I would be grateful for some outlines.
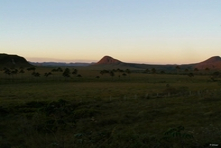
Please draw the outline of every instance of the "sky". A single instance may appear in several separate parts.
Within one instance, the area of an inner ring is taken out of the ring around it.
[[[125,62],[147,63],[154,64],[185,64],[203,61],[212,56],[221,56],[221,0],[0,0],[0,53],[16,54],[25,57],[27,60],[35,62],[49,61],[60,62],[95,62],[101,59],[103,56],[108,55]]]

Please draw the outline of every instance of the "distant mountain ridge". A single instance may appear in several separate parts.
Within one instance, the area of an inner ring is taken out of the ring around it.
[[[115,68],[120,66],[121,67],[139,69],[145,69],[150,68],[148,69],[155,68],[161,70],[176,70],[176,66],[178,66],[182,69],[192,69],[196,68],[200,70],[205,70],[206,68],[216,70],[221,70],[221,57],[217,56],[214,56],[202,62],[190,64],[179,64],[181,65],[173,64],[165,65],[151,64],[147,64],[129,63],[123,62],[114,58],[113,58],[110,56],[104,56],[103,58],[96,63],[90,66],[96,66],[98,69],[99,65],[100,67]]]
[[[198,63],[188,64],[182,64],[178,65],[174,64],[167,65],[149,64],[129,63],[123,62],[110,56],[105,56],[95,63],[70,63],[50,62],[40,62],[42,63],[34,62],[29,62],[23,57],[16,55],[11,55],[3,53],[1,54],[0,52],[0,68],[7,67],[29,67],[34,65],[35,66],[55,66],[59,67],[66,66],[76,66],[87,67],[91,69],[101,69],[105,68],[109,69],[120,68],[143,69],[150,69],[154,68],[159,70],[166,71],[176,70],[177,65],[178,66],[182,69],[192,69],[196,68],[200,70],[210,69],[211,70],[221,70],[221,57],[219,56],[214,56],[204,61]]]
[[[1,53],[0,56],[0,65],[1,69],[3,67],[27,67],[32,66],[25,58],[17,55],[11,55],[3,53]]]
[[[58,62],[30,62],[32,65],[37,66],[50,66],[54,67],[52,66],[60,67],[65,66],[69,67],[74,66],[72,67],[77,66],[75,67],[79,66],[83,67],[91,65],[91,63],[76,63],[78,62],[74,63],[70,63]]]
[[[100,67],[98,66],[113,68],[119,67],[131,68],[140,69],[151,68],[155,68],[163,70],[175,70],[174,66],[175,67],[178,66],[183,69],[189,68],[189,69],[193,68],[192,69],[196,68],[200,70],[208,68],[211,69],[221,69],[221,57],[217,56],[214,56],[202,62],[191,64],[183,64],[179,65],[173,64],[165,65],[151,64],[147,64],[129,63],[123,62],[110,56],[103,56],[98,62],[94,63],[71,63],[53,62],[40,62],[42,63],[35,62],[31,62],[32,65],[39,66],[79,66],[83,67],[92,66]]]

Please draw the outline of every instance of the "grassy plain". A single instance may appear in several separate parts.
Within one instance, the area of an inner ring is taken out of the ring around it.
[[[78,69],[77,74],[73,74],[69,77],[62,76],[62,72],[54,72],[48,77],[43,76],[45,72],[50,72],[53,68],[37,67],[36,71],[40,73],[40,77],[35,77],[32,75],[33,71],[25,71],[25,73],[21,73],[10,75],[5,74],[4,71],[0,71],[0,148],[21,148],[38,147],[56,148],[89,147],[93,148],[106,147],[151,147],[209,147],[209,144],[221,144],[221,110],[220,106],[221,102],[221,83],[218,81],[212,82],[209,75],[196,75],[190,78],[186,75],[176,74],[146,74],[141,71],[132,71],[123,76],[123,73],[117,72],[112,76],[106,73],[102,75],[99,70]]]

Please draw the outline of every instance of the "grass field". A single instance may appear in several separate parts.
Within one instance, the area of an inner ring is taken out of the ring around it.
[[[25,73],[5,74],[4,71],[0,71],[0,148],[37,148],[41,147],[50,148],[61,148],[84,147],[88,148],[123,147],[133,148],[141,147],[145,148],[166,147],[209,147],[218,144],[221,146],[221,84],[219,81],[211,81],[210,76],[206,75],[196,75],[192,78],[182,74],[146,74],[141,71],[132,71],[129,73],[116,71],[112,76],[108,73],[102,74],[97,70],[78,69],[77,74],[70,74],[70,77],[62,76],[63,72],[54,72],[48,77],[44,76],[45,73],[51,72],[53,68],[38,67],[35,71],[25,71]],[[39,72],[41,76],[32,76],[33,72]]]

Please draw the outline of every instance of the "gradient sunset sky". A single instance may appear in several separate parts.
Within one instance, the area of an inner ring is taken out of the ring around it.
[[[0,53],[16,54],[24,57],[30,61],[53,61],[76,62],[96,62],[104,56],[108,55],[125,62],[149,63],[168,64],[181,64],[199,62],[213,56],[221,56],[221,0],[0,0]]]

